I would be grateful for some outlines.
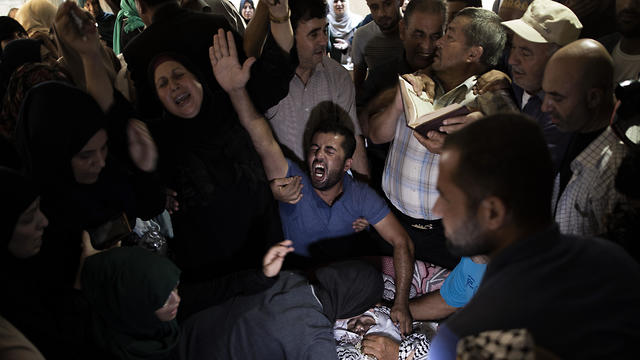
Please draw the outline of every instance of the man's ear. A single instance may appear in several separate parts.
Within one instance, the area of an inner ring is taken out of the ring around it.
[[[472,46],[469,51],[467,55],[466,62],[475,62],[479,63],[482,55],[484,51],[482,46]]]
[[[399,34],[401,41],[404,41],[407,35],[406,33],[405,20],[403,17],[399,22]]]
[[[588,90],[587,95],[587,107],[590,109],[595,109],[599,107],[602,102],[604,94],[605,93],[601,90],[603,89],[596,88],[592,88]]]
[[[351,169],[352,163],[352,158],[349,158],[345,160],[344,170],[343,171],[345,172]]]
[[[478,220],[483,224],[485,228],[492,231],[500,228],[505,224],[507,216],[507,209],[504,203],[500,198],[493,196],[489,196],[481,201],[478,207]]]

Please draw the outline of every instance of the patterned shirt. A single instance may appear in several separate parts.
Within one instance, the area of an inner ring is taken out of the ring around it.
[[[403,44],[398,33],[392,35],[388,35],[382,32],[376,23],[373,21],[356,30],[352,43],[352,58],[354,65],[364,65],[370,70],[374,69],[380,65],[384,64],[394,58],[403,54],[404,50]]]
[[[298,76],[293,76],[289,85],[289,94],[276,105],[268,110],[265,116],[269,121],[279,142],[295,153],[299,159],[304,160],[303,137],[307,128],[309,117],[315,106],[324,101],[331,101],[343,108],[350,115],[355,135],[362,134],[357,119],[355,101],[355,91],[353,83],[348,73],[342,66],[332,59],[325,56],[314,70],[306,85],[301,80]]]
[[[617,202],[621,201],[624,197],[614,189],[614,183],[618,168],[627,151],[626,147],[609,127],[580,153],[571,163],[572,177],[558,200],[560,176],[556,177],[553,199],[554,199],[555,219],[562,233],[567,234],[589,236],[602,234],[606,230],[604,222],[606,215],[612,212]]]
[[[412,129],[407,126],[404,113],[397,120],[395,135],[386,160],[382,182],[384,192],[393,205],[404,214],[419,219],[434,220],[438,218],[433,215],[431,211],[439,194],[436,188],[438,173],[439,155],[429,152],[413,135]],[[456,87],[445,94],[441,86],[437,82],[436,94],[434,104],[434,110],[447,106],[454,103],[467,104],[475,99],[472,89],[476,82],[476,76],[472,76]]]

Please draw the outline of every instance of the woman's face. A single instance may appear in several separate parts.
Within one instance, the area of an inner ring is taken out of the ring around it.
[[[156,316],[162,321],[165,322],[173,320],[176,317],[180,301],[180,296],[178,295],[178,291],[177,287],[173,289],[164,305],[160,308],[155,311]]]
[[[248,2],[245,2],[243,6],[242,13],[243,18],[248,21],[252,19],[254,14],[254,9],[252,4]]]
[[[193,74],[177,61],[170,60],[162,63],[155,69],[154,76],[154,81],[157,93],[166,110],[176,116],[189,119],[195,117],[200,111],[203,99],[203,92],[202,85]]]
[[[335,15],[343,15],[345,12],[346,0],[334,0],[333,5],[333,7]]]
[[[108,147],[107,143],[108,137],[106,132],[104,129],[100,129],[94,134],[80,151],[72,157],[71,162],[72,169],[75,180],[81,184],[92,184],[96,182],[101,172],[105,165],[106,159],[108,152]]]
[[[17,222],[11,239],[8,244],[8,250],[15,257],[24,259],[36,255],[40,250],[42,243],[42,236],[44,229],[48,224],[48,219],[40,210],[39,203],[40,201],[39,196],[20,216]]]

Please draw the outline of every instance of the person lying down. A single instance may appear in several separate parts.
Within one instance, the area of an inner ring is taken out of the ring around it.
[[[431,338],[435,332],[434,323],[413,322],[413,333],[403,338],[399,329],[390,318],[390,309],[385,306],[374,306],[360,315],[346,319],[337,319],[334,325],[334,337],[336,341],[338,360],[369,360],[376,359],[372,354],[368,354],[364,349],[363,342],[369,336],[386,336],[399,344],[399,351],[398,358],[404,360],[419,360],[427,358]]]

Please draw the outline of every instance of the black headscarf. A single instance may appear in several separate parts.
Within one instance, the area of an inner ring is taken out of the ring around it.
[[[26,38],[28,35],[26,31],[20,23],[14,19],[8,16],[0,16],[0,41],[2,41],[13,38],[15,33],[18,33],[22,35]],[[2,50],[0,47],[0,55],[2,54]]]
[[[157,359],[167,357],[178,342],[179,332],[176,320],[162,322],[155,316],[155,310],[161,308],[169,297],[171,292],[178,284],[180,271],[171,261],[166,258],[138,247],[124,247],[105,251],[87,258],[83,267],[81,278],[82,290],[91,306],[94,314],[93,333],[97,345],[119,359]]]
[[[157,56],[151,61],[148,71],[149,82],[155,90],[154,71],[162,63],[169,60],[175,61],[181,64],[199,80],[203,90],[203,101],[199,112],[194,118],[185,119],[172,114],[165,109],[162,118],[152,123],[150,127],[159,147],[161,172],[172,172],[164,175],[178,182],[182,191],[177,192],[182,196],[181,207],[202,206],[212,201],[215,192],[239,181],[247,182],[253,184],[266,181],[262,165],[248,134],[239,122],[226,93],[221,90],[215,93],[210,90],[201,75],[188,59],[176,53],[164,53]]]
[[[318,283],[313,285],[317,296],[322,304],[323,312],[332,323],[339,319],[352,317],[362,313],[371,307],[382,298],[383,284],[381,273],[370,265],[360,261],[346,261],[337,263],[318,269],[315,273]]]
[[[0,186],[0,199],[2,199],[2,206],[0,206],[0,245],[1,261],[5,260],[5,257],[8,252],[7,246],[13,234],[17,222],[21,215],[37,198],[37,194],[33,185],[28,179],[14,170],[0,166],[0,182],[3,186]]]
[[[6,46],[0,57],[0,100],[3,98],[5,93],[10,79],[15,70],[26,63],[39,62],[41,61],[41,54],[40,49],[42,44],[39,40],[27,39],[19,39],[11,42]]]

